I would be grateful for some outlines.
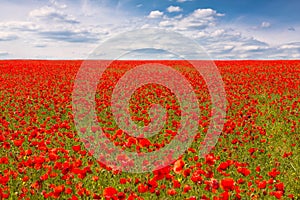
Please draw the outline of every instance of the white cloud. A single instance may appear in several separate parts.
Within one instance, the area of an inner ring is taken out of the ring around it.
[[[213,37],[218,37],[224,34],[225,32],[225,30],[223,29],[218,29],[214,31],[211,33],[212,38]]]
[[[300,59],[300,42],[295,42],[291,43],[283,44],[278,47],[278,51],[283,54],[288,55],[294,58]]]
[[[9,53],[5,51],[0,51],[0,57],[4,57],[9,55]]]
[[[295,31],[297,30],[293,27],[289,27],[288,30],[291,31]]]
[[[192,0],[177,0],[177,2],[182,3],[189,1],[194,1]]]
[[[62,9],[67,8],[67,5],[65,4],[61,4],[58,2],[54,0],[50,0],[50,3],[55,7]]]
[[[148,18],[158,18],[163,16],[163,12],[162,12],[158,10],[154,10],[156,11],[151,11],[149,15],[148,14]]]
[[[268,28],[272,25],[271,24],[270,22],[264,22],[266,21],[262,22],[260,27],[264,28]]]
[[[0,22],[0,28],[1,30],[14,31],[31,31],[38,30],[40,27],[36,24],[32,22],[22,21],[9,21],[7,22]]]
[[[51,21],[56,22],[60,22],[73,24],[80,23],[72,16],[67,14],[55,7],[45,6],[38,9],[36,9],[30,12],[29,15],[30,17],[35,18],[39,20]]]
[[[226,51],[230,50],[230,51],[234,49],[234,46],[232,45],[227,45],[225,46],[224,47],[225,52]]]
[[[171,13],[174,12],[179,12],[183,10],[178,6],[169,6],[167,9],[167,11]]]
[[[279,47],[281,49],[285,49],[283,50],[290,49],[300,49],[300,44],[298,43],[291,43],[287,44],[284,44]]]
[[[13,33],[4,32],[0,32],[0,42],[3,41],[9,41],[16,40],[18,37]]]
[[[218,13],[217,12],[217,11],[210,8],[205,8],[207,9],[198,9],[193,12],[193,14],[194,16],[199,18],[200,17],[205,17],[220,16],[224,16],[224,14]]]
[[[175,18],[173,19],[180,19],[184,16],[181,14],[173,17]]]
[[[241,48],[242,49],[246,51],[258,51],[268,49],[268,47],[263,47],[255,45],[246,45]]]
[[[251,37],[245,37],[239,32],[233,29],[223,28],[219,29],[218,30],[216,26],[211,28],[207,28],[203,30],[197,31],[199,30],[193,30],[189,32],[185,31],[185,33],[188,37],[192,38],[201,46],[208,52],[213,59],[260,59],[269,58],[269,56],[277,50],[268,44],[255,39]]]
[[[204,59],[208,59],[206,52],[201,49],[197,44],[187,37],[183,37],[179,34],[175,32],[158,29],[142,29],[138,31],[134,30],[118,36],[103,43],[100,48],[94,51],[90,58],[93,59],[114,59],[122,55],[127,55],[121,59],[127,59],[128,52],[132,52],[139,53],[135,55],[141,55],[145,53],[151,53],[149,54],[143,55],[143,57],[138,56],[137,59],[148,59],[155,55],[155,58],[166,59],[165,54],[162,56],[163,52],[167,53],[168,58],[173,59],[170,57],[171,53],[174,59],[179,59],[178,55],[183,57],[180,58],[191,59],[197,59],[195,58]]]
[[[93,43],[98,41],[98,38],[91,33],[87,31],[79,30],[70,30],[66,29],[68,30],[53,30],[47,31],[49,30],[41,31],[37,34],[43,38],[47,40],[54,40],[67,42],[76,43],[88,43],[92,42]]]
[[[195,10],[190,14],[187,16],[177,19],[179,18],[166,18],[158,24],[160,25],[158,26],[165,27],[171,27],[175,30],[179,30],[200,29],[204,29],[208,27],[216,25],[215,24],[216,18],[218,17],[225,16],[222,14],[217,12],[217,11],[207,8],[209,9],[199,9]]]

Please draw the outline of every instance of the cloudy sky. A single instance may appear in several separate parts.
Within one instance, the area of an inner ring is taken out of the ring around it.
[[[21,0],[1,0],[0,25],[0,59],[24,58],[29,59],[84,59],[104,41],[126,31],[144,28],[158,28],[177,32],[195,41],[205,49],[213,59],[300,59],[300,16],[299,12],[300,0],[274,0],[270,1],[266,0],[153,0],[149,1],[139,0]]]

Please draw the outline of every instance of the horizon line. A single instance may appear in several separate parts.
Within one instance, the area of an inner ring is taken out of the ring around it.
[[[26,59],[22,58],[16,58],[12,59],[0,59],[0,61],[300,61],[300,57],[299,59],[213,59],[209,60],[205,59],[198,59],[200,60],[194,59],[151,59],[153,60],[145,59],[133,60],[127,59],[121,60],[115,59],[117,60],[110,59],[104,60],[106,59],[46,59],[48,58],[42,59],[34,59],[30,58]]]

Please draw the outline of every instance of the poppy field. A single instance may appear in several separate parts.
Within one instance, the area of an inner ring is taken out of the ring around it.
[[[16,60],[0,62],[0,199],[114,199],[186,199],[190,200],[211,199],[300,199],[300,150],[299,146],[300,128],[300,61],[215,61],[223,80],[226,93],[226,117],[224,127],[216,145],[204,158],[199,155],[199,150],[207,133],[211,115],[211,105],[210,96],[204,80],[196,70],[182,61],[152,61],[169,66],[181,73],[191,85],[197,97],[200,113],[197,131],[192,143],[179,158],[171,164],[150,172],[134,173],[114,169],[104,164],[88,151],[78,133],[85,133],[85,129],[76,130],[72,105],[72,94],[77,73],[83,61],[69,61]],[[149,112],[151,102],[158,104],[165,109],[168,117],[165,124],[157,135],[147,138],[138,138],[129,135],[116,124],[110,103],[115,85],[128,70],[150,61],[124,61],[114,61],[106,70],[98,83],[95,98],[97,120],[108,140],[124,151],[144,153],[154,152],[168,145],[176,135],[180,125],[181,109],[175,94],[169,89],[159,84],[148,84],[141,87],[133,93],[129,102],[130,117],[135,124],[142,127],[147,125],[152,121]]]

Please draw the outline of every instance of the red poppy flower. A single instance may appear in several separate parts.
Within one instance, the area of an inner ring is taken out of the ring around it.
[[[274,178],[278,175],[281,174],[279,173],[281,172],[276,170],[278,169],[274,168],[267,174],[270,176]]]
[[[234,189],[234,180],[231,178],[226,178],[222,180],[221,181],[221,185],[222,189],[226,191],[230,191]]]
[[[183,192],[186,193],[192,189],[193,188],[189,185],[184,185]]]
[[[56,197],[56,198],[60,196],[61,193],[65,190],[65,186],[64,185],[61,185],[57,186],[54,188],[53,193],[54,197]]]
[[[79,145],[76,145],[72,146],[72,149],[76,152],[80,151],[81,150],[81,146]]]
[[[180,174],[183,169],[183,168],[185,164],[185,162],[181,159],[177,160],[174,164],[173,170],[176,174]]]
[[[258,183],[258,188],[263,189],[265,189],[267,184],[267,180],[266,182],[265,180]]]
[[[22,146],[24,140],[20,139],[21,140],[14,140],[14,145],[18,147]]]
[[[114,187],[108,187],[106,188],[105,188],[103,192],[103,196],[106,198],[111,198],[115,197],[118,192]]]
[[[174,189],[168,189],[167,192],[168,195],[173,196],[177,194],[176,190]]]
[[[283,191],[276,191],[272,193],[277,199],[281,199],[283,195]]]
[[[280,191],[284,191],[284,185],[281,181],[280,183],[278,183],[274,185],[276,189],[276,190]]]
[[[248,176],[251,172],[249,169],[241,167],[240,166],[237,170],[237,171],[245,176]]]
[[[138,187],[138,192],[140,193],[144,193],[148,191],[148,186],[143,184],[139,184]]]

